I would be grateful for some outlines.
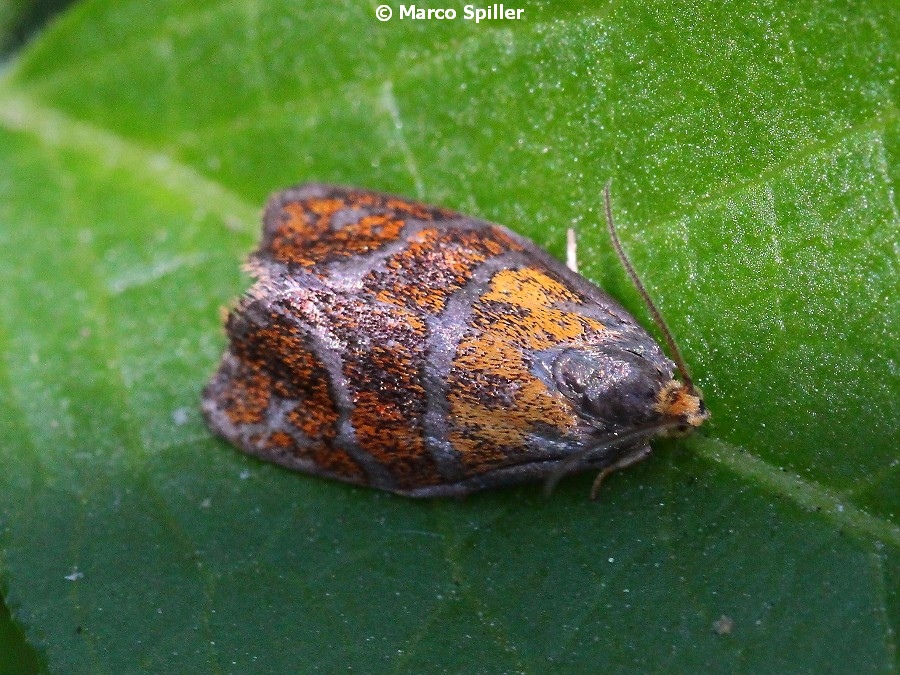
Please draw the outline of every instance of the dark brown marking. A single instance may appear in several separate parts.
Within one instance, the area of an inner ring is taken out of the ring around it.
[[[245,366],[242,377],[233,378],[231,388],[221,391],[220,404],[234,425],[249,424],[257,424],[263,421],[264,413],[269,404],[272,381],[268,375],[254,368]]]

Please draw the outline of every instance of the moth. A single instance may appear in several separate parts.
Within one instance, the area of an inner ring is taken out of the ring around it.
[[[246,266],[257,281],[226,318],[228,348],[202,395],[202,411],[211,430],[247,453],[299,471],[413,497],[459,496],[485,489],[543,480],[550,486],[566,473],[598,469],[592,496],[605,475],[648,457],[653,436],[686,432],[704,423],[709,414],[671,335],[622,249],[613,224],[608,184],[604,193],[607,223],[615,249],[663,332],[674,362],[624,308],[596,286],[526,239],[506,228],[445,209],[374,191],[309,183],[273,194],[265,209],[261,242]]]

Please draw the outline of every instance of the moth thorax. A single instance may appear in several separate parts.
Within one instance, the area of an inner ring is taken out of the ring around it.
[[[612,343],[565,349],[558,354],[552,363],[552,373],[557,390],[573,402],[579,414],[598,428],[608,430],[629,428],[659,421],[659,414],[655,406],[659,393],[671,378],[671,372],[665,373],[657,362],[637,353],[640,345]]]

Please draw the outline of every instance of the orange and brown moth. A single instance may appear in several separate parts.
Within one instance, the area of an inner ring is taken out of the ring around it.
[[[246,452],[296,470],[415,497],[444,497],[537,480],[554,481],[565,473],[595,468],[603,475],[647,457],[652,436],[696,428],[708,417],[702,398],[690,380],[677,349],[651,302],[682,376],[648,333],[606,293],[524,238],[503,227],[436,207],[366,190],[311,184],[275,193],[265,209],[262,242],[247,264],[257,281],[226,319],[229,344],[217,371],[203,392],[202,409],[210,429]],[[649,302],[614,233],[607,185],[606,202],[610,234],[629,272]]]

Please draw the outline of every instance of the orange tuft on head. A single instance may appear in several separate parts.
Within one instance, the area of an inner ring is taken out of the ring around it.
[[[673,379],[660,391],[657,397],[656,410],[663,415],[670,418],[682,418],[686,424],[694,427],[699,426],[709,417],[709,413],[704,404],[701,396],[695,388]]]

